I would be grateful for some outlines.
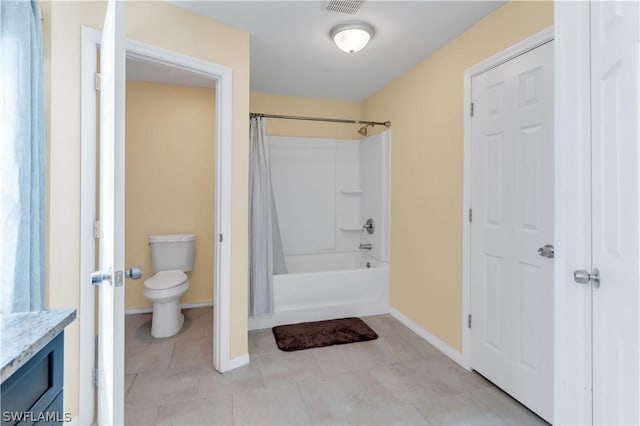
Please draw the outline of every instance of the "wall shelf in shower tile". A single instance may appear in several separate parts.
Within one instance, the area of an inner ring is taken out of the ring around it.
[[[353,226],[341,226],[340,229],[341,231],[348,232],[361,232],[362,230],[362,226],[359,226],[355,225]]]
[[[340,191],[344,194],[351,195],[361,195],[363,194],[363,190],[358,188],[352,188],[350,189],[343,189]]]

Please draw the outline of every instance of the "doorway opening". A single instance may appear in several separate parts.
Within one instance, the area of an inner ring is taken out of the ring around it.
[[[172,368],[213,365],[213,291],[215,248],[215,93],[216,81],[206,76],[134,58],[127,58],[126,101],[125,195],[125,264],[128,269],[134,265],[142,271],[141,277],[125,286],[125,389],[130,388],[129,395],[140,388],[142,382],[134,380],[138,374],[163,371]],[[163,257],[169,251],[173,252],[170,257]],[[135,383],[135,389],[126,385]]]

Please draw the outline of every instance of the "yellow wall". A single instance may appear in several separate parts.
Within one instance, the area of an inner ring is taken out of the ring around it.
[[[190,288],[181,299],[182,303],[212,302],[213,296],[214,220],[215,89],[132,81],[127,81],[126,114],[126,220],[125,265],[138,265],[144,270],[143,277],[138,281],[130,281],[126,288],[126,308],[152,307],[152,302],[143,295],[143,281],[153,275],[148,237],[152,234],[183,233],[193,233],[197,236],[193,271],[188,273]]]
[[[363,117],[368,120],[392,121],[391,213],[391,305],[454,348],[461,351],[462,315],[462,267],[463,113],[463,71],[502,50],[553,24],[553,2],[511,2],[497,10],[384,88],[363,102]]]
[[[362,113],[362,104],[358,102],[352,102],[326,99],[290,96],[265,93],[253,92],[250,99],[251,112],[312,117],[348,119],[361,119]],[[267,135],[346,139],[357,139],[361,136],[356,132],[361,126],[353,124],[342,124],[323,122],[288,120],[270,118],[266,120],[267,125],[266,130]]]
[[[82,2],[53,2],[45,6],[46,16],[43,29],[45,45],[49,47],[45,53],[50,96],[47,106],[49,122],[48,171],[49,198],[47,228],[47,263],[48,307],[79,307],[79,285],[87,285],[87,277],[79,277],[80,201],[80,119],[81,25],[101,29],[106,5],[101,2],[87,1]],[[247,353],[247,331],[248,173],[249,53],[249,37],[247,33],[193,14],[164,2],[128,2],[127,7],[127,36],[132,39],[231,67],[233,74],[233,115],[232,184],[231,301],[231,358]],[[78,371],[79,347],[78,320],[65,332],[65,394],[64,409],[76,417],[78,410]]]

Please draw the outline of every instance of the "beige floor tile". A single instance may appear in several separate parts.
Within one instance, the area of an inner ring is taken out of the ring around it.
[[[145,372],[137,375],[133,383],[125,400],[125,405],[142,406],[158,406],[164,404],[192,399],[196,398],[198,386],[198,380],[201,374],[205,373],[206,369],[199,367],[188,367]]]
[[[125,347],[128,349],[137,346],[143,346],[152,343],[154,339],[151,334],[151,314],[138,314],[136,315],[129,315],[125,316]]]
[[[276,342],[271,329],[262,330],[249,332],[248,340],[249,352],[250,355],[256,355],[268,352],[281,352],[277,346]]]
[[[495,387],[472,391],[472,395],[479,400],[486,406],[494,411],[509,424],[526,425],[547,425],[547,422],[501,390]]]
[[[294,383],[285,383],[277,385],[249,390],[233,392],[233,417],[235,425],[305,425],[310,423],[306,410],[298,389]]]
[[[254,389],[263,387],[263,381],[261,373],[255,362],[251,362],[250,364],[225,373],[219,373],[215,371],[208,371],[200,376],[198,384],[198,395],[203,396],[219,393],[225,393],[229,394],[237,391]]]
[[[310,350],[302,350],[304,351],[264,353],[253,357],[250,359],[257,365],[261,372],[265,385],[286,381],[292,382],[322,375],[323,373],[316,361]]]
[[[184,309],[185,325],[178,335],[165,339],[155,339],[150,336],[151,314],[132,315],[125,317],[127,374],[125,378],[126,404],[125,416],[128,424],[198,424],[316,424],[351,425],[400,424],[516,424],[544,424],[542,420],[479,375],[465,370],[389,315],[362,318],[380,335],[375,341],[292,352],[280,352],[270,329],[251,332],[248,339],[251,364],[224,374],[216,373],[212,367],[213,308]]]
[[[126,375],[125,376],[125,381],[124,386],[125,396],[126,396],[134,380],[136,375],[134,374],[128,374]]]
[[[208,307],[196,308],[187,309],[183,309],[183,313],[186,317],[191,319],[208,320],[213,320],[213,307],[212,306]]]
[[[350,414],[348,417],[350,425],[390,426],[394,425],[429,425],[430,423],[420,414],[416,408],[410,405],[401,406],[372,410]]]
[[[337,422],[344,423],[349,415],[399,405],[404,403],[400,398],[402,388],[400,383],[381,376],[377,376],[369,370],[339,374],[300,381],[298,385],[312,422],[316,423],[333,424]]]
[[[156,419],[156,424],[163,425],[231,425],[233,421],[232,412],[232,397],[230,393],[226,395],[218,395],[214,397],[203,397],[193,400],[186,401],[165,405],[159,407]]]
[[[396,364],[383,366],[371,371],[371,373],[379,376],[390,382],[396,382],[401,399],[408,402],[416,402],[424,400],[428,400],[445,395],[452,395],[462,392],[432,372],[432,364],[428,360],[420,359]]]
[[[185,315],[185,320],[182,328],[178,334],[174,337],[178,341],[184,341],[204,338],[204,320],[199,318],[195,319],[187,318]]]
[[[487,407],[469,393],[443,397],[421,402],[415,406],[422,416],[434,425],[506,425],[507,423],[502,419],[492,410]]]
[[[388,337],[401,337],[412,338],[417,337],[413,332],[390,315],[386,314],[387,315],[381,315],[362,317],[361,319],[368,325],[381,337],[385,336]]]
[[[213,338],[213,321],[205,320],[204,319],[203,330],[203,338],[207,340],[212,340]]]
[[[338,373],[342,373],[365,369],[384,364],[387,359],[385,353],[383,346],[376,340],[374,341],[360,342],[351,344],[339,345],[313,349],[313,354],[324,373],[331,375]]]
[[[165,342],[163,343],[148,344],[143,346],[133,346],[125,350],[125,374],[135,374],[152,370],[160,370],[168,368],[171,360],[174,349],[174,342]]]
[[[437,356],[446,356],[441,352],[390,315],[379,315],[377,316],[363,317],[362,319],[381,337],[390,337],[403,340],[407,344],[413,349],[417,351],[417,355],[427,358]]]
[[[493,384],[476,372],[471,372],[463,368],[458,364],[447,357],[440,357],[427,360],[427,364],[429,372],[436,375],[459,392],[462,392],[493,387]]]
[[[176,341],[175,346],[170,364],[171,368],[195,366],[213,367],[213,342],[210,340],[188,340],[186,341]]]
[[[138,425],[154,425],[158,409],[157,407],[145,407],[125,406],[125,425],[137,426]]]
[[[421,358],[424,356],[416,347],[415,341],[413,345],[408,339],[395,336],[383,336],[371,342],[372,346],[374,346],[378,356],[377,362],[379,365],[396,363]]]

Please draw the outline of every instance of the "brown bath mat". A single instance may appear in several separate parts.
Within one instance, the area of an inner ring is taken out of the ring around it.
[[[359,318],[352,317],[347,318],[313,322],[309,322],[287,325],[277,326],[272,329],[277,344],[280,350],[285,351],[293,351],[335,345],[364,341],[370,341],[378,338],[377,334]]]

